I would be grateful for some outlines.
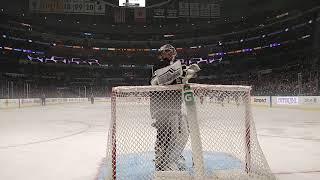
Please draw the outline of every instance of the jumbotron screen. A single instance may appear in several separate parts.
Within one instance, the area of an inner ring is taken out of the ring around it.
[[[119,0],[119,6],[130,7],[145,7],[145,0]]]

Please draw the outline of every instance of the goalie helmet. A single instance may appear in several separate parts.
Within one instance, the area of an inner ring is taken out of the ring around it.
[[[171,61],[174,60],[177,55],[176,49],[171,45],[170,44],[166,44],[162,46],[161,46],[159,50],[159,55],[160,59],[164,59],[163,60],[167,59]]]

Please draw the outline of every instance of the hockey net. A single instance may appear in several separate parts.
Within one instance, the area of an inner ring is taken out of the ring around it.
[[[242,86],[232,86],[191,84],[194,98],[191,97],[191,104],[186,101],[188,92],[183,92],[183,85],[163,86],[126,86],[113,88],[111,104],[111,122],[108,136],[107,155],[107,170],[106,179],[128,180],[133,179],[141,180],[148,179],[252,179],[275,179],[270,169],[258,142],[254,123],[252,119],[250,104],[250,87]]]

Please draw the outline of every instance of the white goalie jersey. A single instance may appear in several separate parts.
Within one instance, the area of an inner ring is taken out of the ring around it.
[[[151,85],[166,85],[175,84],[174,81],[179,84],[182,83],[187,83],[189,79],[193,78],[195,77],[197,72],[200,71],[199,65],[193,64],[189,66],[182,65],[180,60],[178,60],[173,63],[172,61],[168,66],[156,70],[153,74],[152,80],[151,81]]]
[[[168,85],[172,84],[175,80],[179,79],[183,74],[182,68],[181,61],[178,60],[170,65],[166,66],[156,70],[153,74],[152,80],[151,81],[151,85]]]

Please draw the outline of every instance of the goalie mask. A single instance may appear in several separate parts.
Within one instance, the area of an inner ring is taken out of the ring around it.
[[[171,45],[170,44],[166,44],[166,45],[161,46],[159,50],[159,58],[163,60],[166,60],[173,61],[177,55],[176,49]]]

